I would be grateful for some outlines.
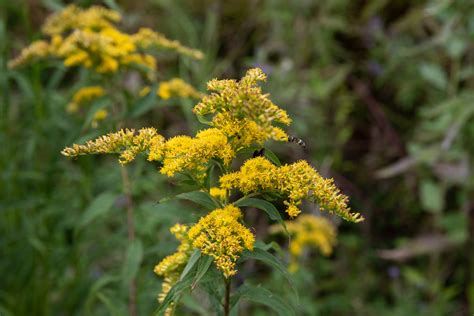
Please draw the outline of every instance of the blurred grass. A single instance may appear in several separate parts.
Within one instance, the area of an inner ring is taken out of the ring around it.
[[[201,63],[182,61],[163,63],[164,70],[188,80],[204,91],[206,80],[216,77],[238,77],[248,67],[261,66],[270,78],[264,89],[271,92],[273,100],[289,111],[295,120],[290,132],[307,142],[308,152],[290,144],[271,148],[289,160],[307,157],[351,196],[355,209],[362,209],[367,220],[359,227],[341,225],[339,246],[333,257],[327,259],[308,253],[305,268],[295,275],[301,298],[298,315],[412,315],[462,315],[474,312],[473,182],[471,177],[474,131],[472,118],[474,7],[471,1],[400,1],[372,0],[361,3],[345,0],[288,2],[282,0],[223,2],[207,0],[192,1],[149,0],[145,1],[103,1],[107,5],[118,6],[125,14],[125,27],[131,29],[147,25],[204,52],[207,58]],[[0,0],[0,237],[1,260],[0,315],[126,314],[127,291],[124,280],[137,263],[139,316],[150,314],[156,306],[155,297],[161,281],[151,273],[155,263],[174,249],[175,242],[166,229],[177,221],[190,221],[198,215],[189,205],[176,202],[157,204],[160,199],[173,194],[173,185],[157,176],[155,168],[139,161],[129,168],[133,184],[138,239],[143,250],[141,263],[126,262],[127,237],[124,199],[120,182],[120,171],[113,158],[87,157],[71,161],[61,156],[59,150],[80,138],[109,131],[105,128],[97,131],[82,130],[82,122],[64,112],[72,82],[81,75],[39,64],[22,70],[7,70],[6,63],[19,49],[37,36],[38,27],[50,10],[62,6],[60,0],[16,2]],[[130,126],[155,126],[168,135],[188,132],[199,127],[190,114],[191,102],[155,108],[142,119],[129,118]],[[411,242],[421,236],[436,236],[450,241],[448,248],[434,251],[424,243],[425,255],[412,254]],[[282,278],[258,266],[248,276],[281,291]],[[403,259],[381,259],[378,249],[402,249]],[[263,308],[245,307],[254,315],[267,314]],[[77,1],[84,5],[101,2]]]

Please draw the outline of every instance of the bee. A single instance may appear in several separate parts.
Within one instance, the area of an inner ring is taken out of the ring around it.
[[[289,136],[288,138],[288,142],[296,143],[302,147],[302,148],[306,148],[306,143],[302,140],[299,138],[295,136]]]
[[[255,150],[253,154],[252,158],[261,157],[263,157],[265,154],[265,148],[263,148],[259,150]]]

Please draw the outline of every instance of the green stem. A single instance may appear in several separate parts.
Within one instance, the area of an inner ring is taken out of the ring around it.
[[[126,197],[127,219],[128,240],[131,244],[135,239],[134,213],[133,201],[132,197],[131,184],[129,176],[126,167],[121,167],[121,173],[123,188],[124,193]],[[137,316],[136,295],[136,278],[131,278],[129,285],[129,316]]]
[[[248,198],[252,197],[257,196],[261,193],[251,193],[251,194],[244,196],[237,200],[231,203],[234,204],[235,204],[247,198]]]
[[[231,280],[230,278],[228,279],[224,279],[225,286],[225,290],[224,307],[224,314],[225,316],[229,316],[230,312],[230,298],[231,284]]]

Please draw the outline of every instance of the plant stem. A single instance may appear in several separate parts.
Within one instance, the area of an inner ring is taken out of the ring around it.
[[[224,315],[227,316],[229,315],[230,311],[230,299],[231,283],[231,279],[229,278],[224,280],[225,284],[225,290],[224,309]]]
[[[134,214],[133,202],[131,188],[131,184],[128,173],[126,167],[121,167],[121,174],[123,187],[123,191],[126,198],[127,220],[128,239],[129,243],[133,242],[135,239]],[[136,278],[131,278],[129,285],[129,316],[137,316],[136,299]]]

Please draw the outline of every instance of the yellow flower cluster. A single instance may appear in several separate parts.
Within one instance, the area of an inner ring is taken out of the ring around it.
[[[296,216],[300,213],[299,206],[304,198],[319,203],[321,210],[326,210],[335,214],[349,221],[356,222],[362,221],[363,217],[358,213],[351,213],[350,209],[347,204],[348,200],[347,196],[341,194],[339,189],[334,184],[333,179],[328,179],[324,178],[312,167],[305,161],[300,161],[278,167],[274,165],[264,157],[256,157],[246,161],[239,171],[227,174],[220,178],[221,187],[227,189],[237,188],[245,194],[254,193],[265,191],[275,191],[287,197],[285,204],[287,208],[286,212],[292,217]]]
[[[180,245],[175,253],[164,258],[160,263],[155,266],[154,271],[158,276],[164,277],[164,280],[162,284],[162,289],[158,297],[158,301],[162,302],[172,287],[178,280],[193,250],[192,243],[188,236],[188,227],[185,225],[177,224],[170,229],[171,233],[180,241]],[[173,310],[173,305],[166,310],[166,315],[171,315]]]
[[[50,46],[48,42],[43,40],[39,40],[32,42],[29,46],[25,48],[21,51],[19,56],[8,62],[8,68],[14,68],[24,64],[30,63],[37,60],[47,58],[50,54]]]
[[[137,155],[144,152],[148,152],[148,161],[160,161],[164,164],[160,170],[161,173],[171,177],[178,173],[186,171],[192,172],[198,177],[203,176],[208,164],[211,159],[220,159],[225,165],[229,165],[232,160],[235,156],[235,153],[227,141],[227,137],[218,130],[213,128],[203,130],[197,133],[196,137],[182,136],[173,137],[166,141],[163,136],[159,135],[155,128],[142,128],[137,133],[132,129],[128,129],[102,136],[94,140],[89,141],[84,145],[79,145],[75,144],[71,147],[66,148],[61,152],[65,155],[71,157],[88,154],[97,154],[120,153],[119,161],[123,164],[133,161]]]
[[[74,5],[69,6],[48,18],[43,28],[43,33],[50,37],[50,41],[36,41],[22,51],[20,56],[10,62],[9,67],[15,67],[27,63],[34,59],[41,59],[49,56],[62,59],[66,67],[81,66],[94,69],[97,73],[113,73],[122,68],[134,67],[145,72],[152,80],[156,69],[156,60],[154,56],[144,51],[148,48],[162,48],[171,49],[179,53],[195,58],[202,58],[202,52],[185,47],[176,41],[167,40],[164,35],[145,28],[141,29],[135,34],[127,34],[118,30],[115,25],[121,18],[119,13],[98,6],[94,6],[88,9],[82,9]]]
[[[77,112],[82,105],[90,102],[93,100],[105,95],[105,91],[102,87],[98,86],[88,86],[80,89],[74,94],[71,101],[67,107],[68,112],[72,113]]]
[[[212,197],[216,198],[222,201],[225,201],[227,197],[227,190],[216,187],[212,187],[211,189],[210,187],[209,193]]]
[[[121,16],[118,12],[99,6],[92,6],[88,9],[84,10],[74,5],[70,5],[63,9],[53,14],[47,18],[42,28],[42,32],[46,35],[57,35],[76,29],[89,29],[98,31],[107,28],[113,27],[113,24],[118,22],[121,20]]]
[[[133,161],[137,155],[148,150],[151,148],[161,147],[165,141],[164,137],[157,133],[156,129],[152,128],[144,128],[137,131],[130,129],[121,130],[118,132],[108,134],[87,142],[83,145],[74,144],[72,147],[68,147],[63,150],[62,154],[69,157],[74,157],[79,155],[94,154],[120,153],[119,162],[123,164]]]
[[[202,253],[213,257],[216,265],[223,273],[226,278],[228,278],[237,272],[235,268],[236,262],[244,250],[253,250],[255,240],[251,231],[239,222],[242,217],[241,210],[231,204],[221,209],[217,209],[200,219],[198,223],[189,229],[189,237],[193,243],[193,247],[200,249]]]
[[[262,144],[265,140],[272,139],[282,141],[286,141],[289,137],[281,128],[273,126],[274,121],[287,125],[291,124],[291,120],[286,112],[273,103],[268,97],[268,94],[263,94],[261,88],[257,85],[258,81],[266,81],[266,76],[261,69],[256,68],[250,69],[240,81],[232,80],[212,80],[208,83],[207,88],[212,94],[204,97],[200,103],[193,108],[194,113],[200,116],[212,115],[212,120],[211,125],[223,131],[233,142],[234,148],[239,149],[254,143]]]
[[[168,81],[161,81],[157,91],[157,95],[161,98],[165,100],[169,99],[173,97],[193,98],[198,99],[202,98],[205,95],[199,92],[193,87],[180,78],[174,78]]]
[[[185,55],[198,60],[203,58],[204,56],[201,51],[184,46],[177,40],[170,40],[166,38],[163,34],[156,32],[148,28],[141,28],[136,34],[132,35],[133,40],[140,49],[159,48],[173,50],[180,54]]]
[[[214,158],[222,160],[225,165],[229,165],[232,160],[235,156],[235,153],[227,141],[227,137],[217,129],[212,128],[199,131],[195,137],[183,136],[178,136],[171,138],[160,148],[157,147],[150,150],[149,160],[163,160],[163,166],[160,171],[163,174],[170,176],[183,171],[192,171],[199,177],[206,171],[209,161]]]
[[[331,254],[333,248],[336,243],[336,230],[333,224],[327,219],[323,217],[307,214],[303,214],[296,219],[291,221],[285,221],[287,229],[292,238],[290,242],[289,249],[291,257],[290,261],[289,270],[295,272],[298,268],[298,259],[301,255],[305,247],[312,247],[320,250],[323,255],[327,256]],[[281,225],[274,225],[269,229],[273,233],[283,232]]]

